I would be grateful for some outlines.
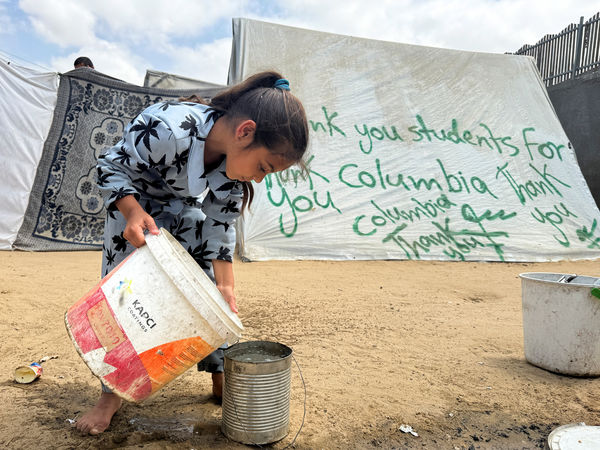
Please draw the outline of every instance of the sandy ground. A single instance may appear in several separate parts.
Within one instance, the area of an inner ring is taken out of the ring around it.
[[[558,425],[583,421],[592,426],[600,423],[600,379],[562,376],[533,366],[524,360],[520,273],[534,271],[600,275],[599,261],[526,264],[422,262],[400,261],[342,262],[281,262],[243,263],[236,261],[237,293],[241,318],[247,330],[245,340],[266,339],[292,346],[306,384],[306,419],[293,447],[304,449],[395,448],[543,448],[549,432]],[[98,281],[100,252],[29,253],[0,251],[0,399],[0,447],[13,449],[100,448],[197,449],[204,448],[233,449],[246,447],[224,437],[220,432],[221,408],[210,400],[210,376],[190,370],[143,404],[127,404],[117,413],[109,430],[99,437],[81,436],[67,423],[93,405],[99,393],[99,383],[77,354],[64,328],[63,312]],[[279,450],[290,444],[302,422],[305,395],[299,370],[293,367],[289,435],[271,447]],[[13,382],[13,368],[46,356],[58,356],[44,363],[44,376],[28,386]],[[398,430],[404,424],[412,426],[419,437]]]

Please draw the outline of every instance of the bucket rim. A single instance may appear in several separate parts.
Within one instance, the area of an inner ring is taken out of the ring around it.
[[[538,282],[547,284],[556,285],[578,287],[584,287],[588,288],[599,287],[594,281],[586,282],[582,281],[583,279],[596,280],[600,278],[587,275],[581,275],[565,273],[547,272],[525,272],[518,275],[523,280]],[[559,279],[564,276],[573,276],[573,282],[563,282]],[[547,276],[552,275],[559,277],[555,280],[546,279],[535,277],[538,276]]]
[[[205,302],[207,306],[235,336],[239,339],[244,329],[242,322],[236,314],[232,311],[220,292],[212,281],[192,258],[194,265],[190,267],[187,261],[183,260],[176,246],[181,246],[182,253],[189,254],[173,236],[165,229],[161,227],[159,235],[150,235],[146,236],[146,242],[151,252],[157,257],[161,246],[168,248],[185,273],[183,273],[190,286],[197,294],[201,295],[200,288],[204,289],[210,301]],[[187,300],[197,309],[194,299],[186,296]],[[188,279],[191,275],[192,279]]]
[[[600,427],[596,426],[586,425],[584,421],[577,423],[572,423],[563,425],[556,428],[550,433],[547,440],[549,449],[552,450],[559,450],[563,447],[561,444],[569,445],[567,444],[573,444],[575,440],[586,443],[595,443],[600,435]],[[584,445],[583,448],[589,448],[588,446]]]
[[[155,237],[172,251],[172,255],[180,264],[186,278],[194,292],[205,298],[200,291],[200,287],[205,290],[204,294],[208,294],[209,301],[205,302],[208,307],[221,321],[229,330],[239,338],[244,328],[239,318],[233,313],[219,291],[214,284],[192,258],[194,264],[191,266],[183,259],[176,247],[181,245],[166,229],[160,228],[161,234]],[[195,299],[186,296],[186,299],[197,309],[195,303]],[[182,246],[182,253],[189,254]],[[194,280],[189,280],[187,276],[191,276]]]
[[[283,361],[290,358],[292,356],[293,352],[292,348],[284,344],[278,342],[265,340],[254,340],[250,341],[241,341],[234,344],[225,349],[224,350],[224,357],[237,363],[252,364],[272,364],[276,361],[243,361],[235,358],[235,353],[240,350],[240,348],[244,349],[246,347],[252,348],[253,347],[258,347],[262,344],[265,344],[271,347],[279,347],[281,354],[272,354],[279,359],[277,361]]]

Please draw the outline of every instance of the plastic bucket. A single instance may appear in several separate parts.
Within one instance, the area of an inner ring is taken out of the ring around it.
[[[241,321],[231,310],[214,284],[182,246],[166,230],[161,229],[159,235],[146,235],[146,245],[136,250],[65,313],[66,328],[78,352],[93,373],[116,394],[129,401],[140,401],[151,395],[226,342],[233,343],[240,339],[243,328]]]
[[[285,437],[289,430],[289,415],[292,349],[280,343],[265,341],[249,341],[234,345],[224,351],[224,360],[225,378],[222,407],[222,430],[225,436],[240,443],[255,445],[275,442]]]
[[[583,422],[578,423],[573,423],[560,426],[552,431],[548,437],[547,441],[549,450],[598,450],[600,441],[600,426],[588,426]]]
[[[519,275],[522,281],[522,303],[525,359],[532,364],[551,371],[568,375],[583,376],[600,376],[600,299],[593,294],[600,294],[598,279],[594,277],[552,273],[524,273]]]

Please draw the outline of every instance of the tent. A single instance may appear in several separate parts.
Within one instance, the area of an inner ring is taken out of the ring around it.
[[[533,59],[522,56],[468,52],[356,38],[245,19],[234,19],[230,82],[236,82],[258,71],[274,68],[290,80],[292,92],[302,100],[309,118],[310,142],[307,173],[293,168],[279,174],[270,174],[257,189],[251,212],[238,222],[239,250],[243,257],[252,260],[283,259],[417,259],[513,261],[540,261],[600,257],[600,215],[580,170],[574,152],[552,106]]]
[[[148,87],[166,89],[197,89],[201,90],[210,89],[216,89],[221,90],[227,87],[226,86],[199,80],[159,71],[147,69],[144,81],[144,86]]]
[[[58,73],[40,72],[0,59],[0,113],[0,119],[2,134],[2,146],[0,152],[0,172],[2,176],[2,189],[0,189],[0,249],[10,249],[13,242],[22,223],[43,145],[50,129],[53,113],[56,104],[59,79]]]

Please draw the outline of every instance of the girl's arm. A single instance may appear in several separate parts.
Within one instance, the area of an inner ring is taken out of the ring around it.
[[[234,284],[233,263],[224,260],[214,259],[212,261],[214,274],[217,287],[229,305],[232,311],[237,314],[238,312],[234,290]]]

